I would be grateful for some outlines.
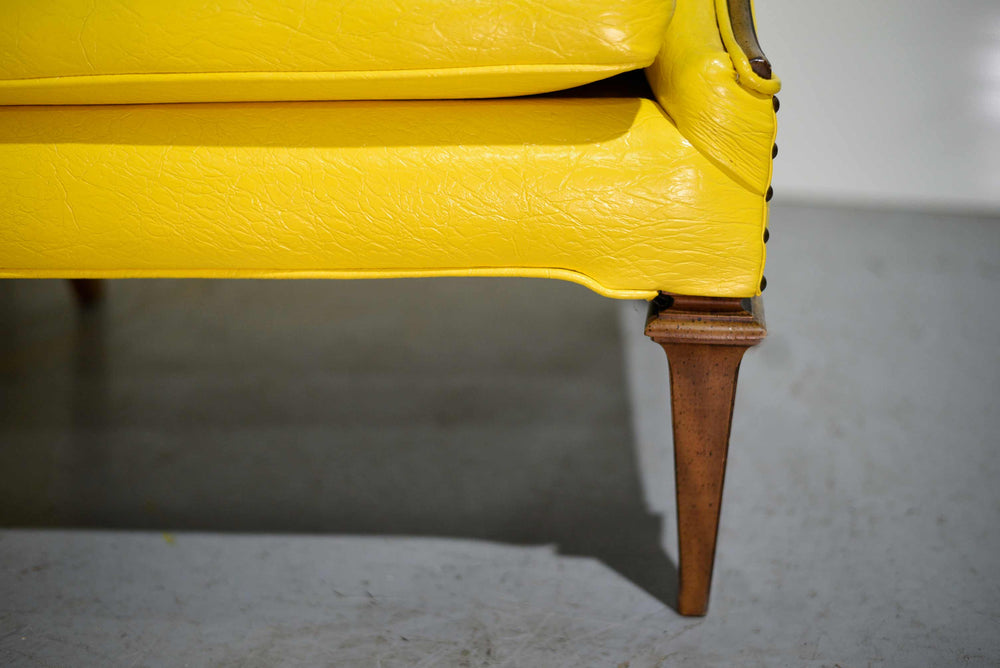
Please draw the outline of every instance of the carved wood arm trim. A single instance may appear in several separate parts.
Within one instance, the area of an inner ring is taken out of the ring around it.
[[[715,0],[720,33],[727,51],[732,59],[743,85],[759,93],[773,95],[780,87],[780,82],[773,75],[771,64],[765,55],[757,37],[755,25],[752,0]]]

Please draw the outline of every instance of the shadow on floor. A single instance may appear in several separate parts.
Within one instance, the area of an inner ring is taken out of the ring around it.
[[[110,284],[105,303],[89,311],[74,310],[68,290],[56,281],[0,282],[0,321],[14,323],[0,338],[0,525],[17,526],[461,537],[517,544],[555,543],[561,553],[598,559],[665,604],[675,606],[677,569],[661,548],[662,519],[647,510],[637,470],[615,305],[577,286],[552,281],[451,279],[398,282],[129,281]]]

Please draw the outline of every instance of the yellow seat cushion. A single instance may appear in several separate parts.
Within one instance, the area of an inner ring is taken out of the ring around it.
[[[673,0],[300,0],[3,0],[0,4],[0,104],[84,104],[231,101],[454,98],[510,96],[563,89],[649,65],[657,54],[673,10]]]
[[[738,183],[686,141],[655,101],[642,98],[538,97],[479,101],[311,102],[0,108],[0,277],[382,277],[448,275],[517,275],[569,279],[616,298],[651,298],[657,290],[709,296],[743,297],[757,294],[763,266],[766,205],[763,196]]]

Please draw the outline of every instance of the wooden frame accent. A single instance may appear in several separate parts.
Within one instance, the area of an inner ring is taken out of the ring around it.
[[[754,73],[763,79],[772,79],[772,68],[759,43],[755,27],[752,4],[751,0],[727,0],[727,5],[730,22],[736,42],[745,54]]]
[[[695,297],[662,294],[651,302],[645,333],[663,348],[667,355],[670,373],[679,540],[679,579],[678,612],[684,615],[701,616],[706,614],[712,576],[733,407],[740,363],[745,351],[763,340],[766,334],[760,297],[749,300]]]

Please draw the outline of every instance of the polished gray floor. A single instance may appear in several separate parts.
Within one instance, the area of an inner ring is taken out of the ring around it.
[[[780,206],[774,208],[766,300],[771,337],[745,359],[737,407],[712,608],[705,620],[682,619],[672,610],[676,572],[665,360],[640,334],[643,307],[604,299],[574,285],[534,280],[422,280],[351,283],[321,282],[142,281],[113,283],[102,308],[80,315],[60,281],[0,282],[0,526],[0,664],[31,666],[933,666],[1000,665],[1000,417],[996,411],[1000,383],[1000,220]]]

